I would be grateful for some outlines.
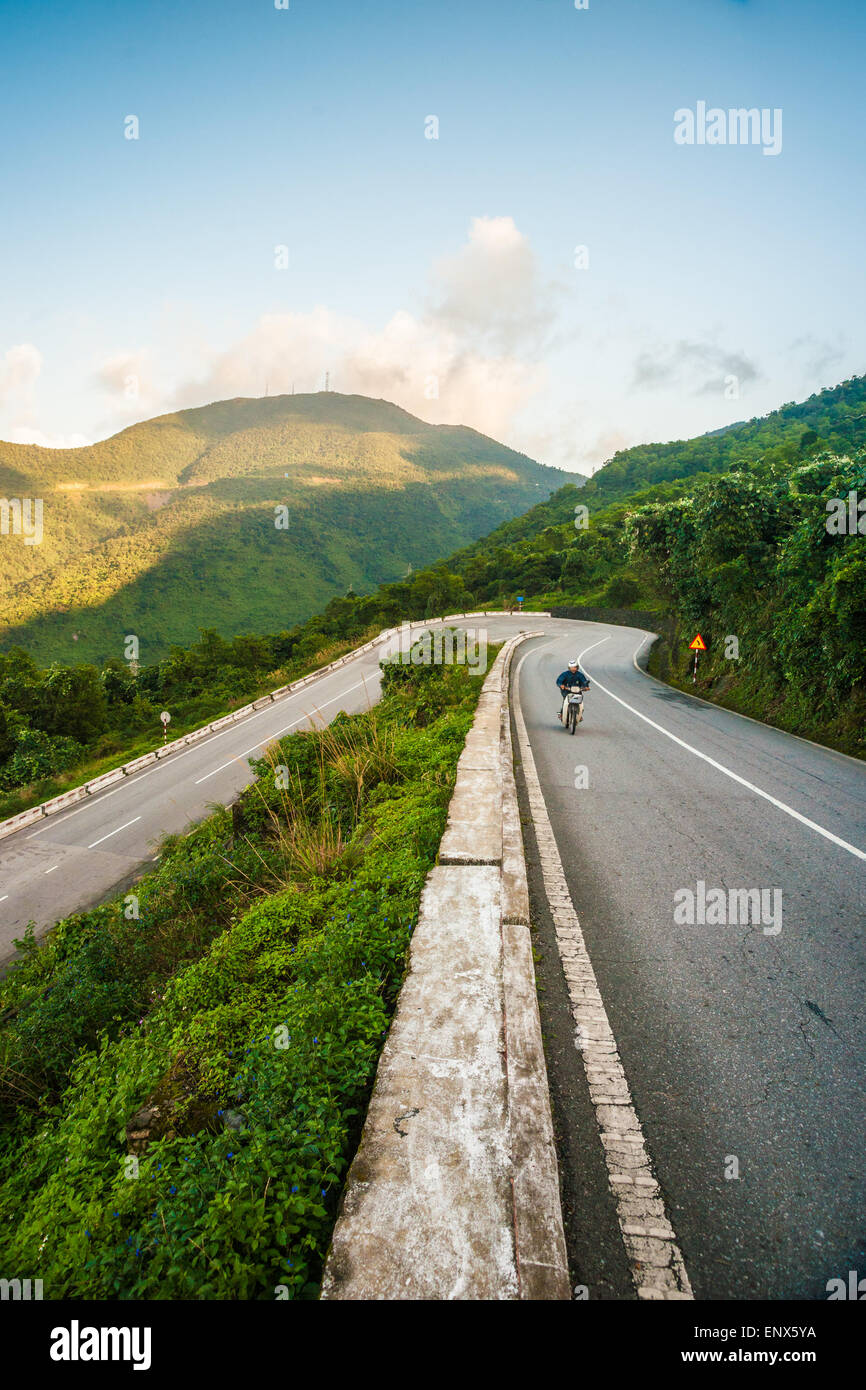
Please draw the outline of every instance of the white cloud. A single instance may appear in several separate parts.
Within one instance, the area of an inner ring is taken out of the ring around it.
[[[432,320],[475,342],[509,353],[543,336],[550,327],[554,316],[551,305],[552,289],[541,282],[534,254],[528,241],[519,231],[511,217],[480,217],[472,219],[467,243],[453,256],[440,259],[433,268],[436,291],[431,311]]]
[[[46,448],[59,449],[70,449],[82,447],[94,442],[83,434],[57,435],[45,434],[41,429],[25,426],[16,426],[7,432],[8,442],[20,444],[31,444]]]
[[[42,355],[33,344],[26,343],[10,347],[0,361],[0,407],[3,413],[4,421],[8,419],[8,425],[3,425],[8,433],[34,423],[36,404],[35,386],[43,365]]]
[[[172,396],[170,408],[195,405],[222,398],[321,390],[328,371],[333,390],[385,398],[433,423],[463,423],[502,439],[515,416],[546,384],[547,372],[540,360],[539,336],[551,320],[547,292],[540,284],[531,247],[510,218],[475,218],[466,243],[454,256],[436,262],[429,305],[418,314],[398,309],[383,326],[372,326],[320,306],[306,313],[264,314],[245,338],[210,359],[199,376],[184,383]]]
[[[121,352],[103,361],[96,373],[97,381],[106,391],[126,401],[149,394],[153,391],[149,362],[149,354],[145,351],[133,352]]]
[[[762,374],[760,370],[744,352],[727,350],[714,342],[681,340],[673,344],[659,344],[651,350],[641,352],[635,362],[633,384],[635,388],[663,390],[681,386],[695,394],[722,395],[728,377],[735,377],[740,385],[749,385],[759,380]]]

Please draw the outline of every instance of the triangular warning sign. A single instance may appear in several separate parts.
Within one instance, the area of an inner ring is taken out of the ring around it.
[[[698,633],[691,643],[689,649],[699,651],[707,651],[706,645],[701,635]]]

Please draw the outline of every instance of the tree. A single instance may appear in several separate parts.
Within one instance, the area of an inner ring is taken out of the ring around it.
[[[640,596],[640,590],[638,584],[632,579],[627,576],[614,576],[607,585],[603,595],[604,600],[613,607],[627,608],[636,602]]]
[[[0,704],[0,763],[5,762],[13,752],[16,742],[15,738],[14,725],[10,711]]]
[[[69,737],[80,743],[87,743],[106,727],[108,712],[107,696],[96,667],[87,664],[73,668],[55,666],[49,669],[37,692],[35,723],[48,734]]]

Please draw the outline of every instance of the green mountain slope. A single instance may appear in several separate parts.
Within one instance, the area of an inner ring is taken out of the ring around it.
[[[801,459],[823,449],[838,453],[866,446],[866,377],[860,376],[814,394],[804,402],[787,404],[763,417],[757,417],[689,440],[636,446],[616,453],[589,481],[584,501],[592,507],[624,497],[654,484],[689,477],[698,473],[720,473],[736,468],[757,466],[777,470],[791,469]]]
[[[436,583],[471,592],[477,604],[511,602],[519,592],[535,607],[651,609],[659,614],[664,637],[654,651],[650,669],[664,678],[724,705],[866,758],[866,376],[717,435],[674,445],[643,446],[617,456],[580,489],[567,485],[543,503],[452,557],[441,569]],[[709,646],[693,686],[688,641],[699,630]]]
[[[140,638],[142,660],[158,660],[172,643],[192,642],[201,626],[217,626],[227,637],[241,631],[282,629],[302,620],[347,588],[370,589],[471,540],[550,493],[566,477],[467,428],[428,425],[388,402],[331,393],[221,402],[144,422],[92,447],[63,451],[0,443],[0,496],[43,499],[43,542],[27,546],[19,535],[0,535],[0,645],[22,644],[41,662],[121,657],[126,633]]]
[[[138,588],[154,609],[146,631],[170,639],[177,602],[207,615],[200,638],[155,661],[145,641],[137,673],[117,653],[102,671],[83,665],[43,670],[19,652],[0,654],[0,792],[6,815],[59,791],[128,751],[159,738],[158,711],[168,707],[184,729],[288,680],[385,626],[399,621],[511,604],[522,593],[528,607],[651,609],[665,638],[654,650],[654,671],[690,689],[688,641],[697,628],[708,642],[696,689],[700,695],[866,758],[866,533],[828,529],[827,503],[855,492],[866,505],[866,450],[861,446],[866,377],[808,401],[802,409],[823,411],[825,438],[811,438],[791,406],[751,424],[764,449],[730,456],[727,472],[708,470],[660,481],[605,503],[604,468],[593,481],[603,486],[565,484],[550,497],[449,556],[398,580],[337,595],[304,622],[273,621],[271,590],[237,589],[238,554],[248,548],[261,568],[285,573],[269,520],[259,517],[256,537],[244,530],[255,517],[252,488],[270,488],[268,479],[234,479],[210,485],[226,498],[236,489],[252,510],[237,509],[187,535],[175,554],[160,559]],[[295,537],[307,565],[292,576],[292,601],[315,603],[314,585],[327,583],[328,571],[362,564],[382,531],[380,509],[393,533],[412,532],[418,510],[426,517],[428,549],[444,548],[448,527],[443,511],[434,530],[429,486],[413,485],[364,493],[370,515],[353,513],[358,493],[331,492],[331,514],[299,515]],[[484,521],[475,478],[449,483],[450,506],[458,494],[474,525]],[[118,629],[127,597],[123,592],[87,618]],[[265,636],[228,636],[241,613]],[[466,448],[499,449],[473,435]],[[698,461],[703,461],[704,438],[694,441]],[[823,447],[829,432],[836,451]]]

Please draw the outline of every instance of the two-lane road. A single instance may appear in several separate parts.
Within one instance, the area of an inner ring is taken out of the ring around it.
[[[67,810],[0,840],[0,966],[14,954],[14,939],[21,936],[31,919],[40,931],[66,915],[102,901],[152,859],[162,836],[183,831],[207,814],[213,803],[230,804],[252,777],[248,759],[260,756],[269,742],[296,729],[330,722],[342,709],[351,714],[368,707],[380,695],[379,650],[373,649],[295,692],[196,743],[169,756]]]
[[[826,1297],[826,1280],[865,1273],[866,994],[866,765],[673,691],[639,671],[632,660],[645,635],[636,630],[521,615],[465,620],[496,641],[523,629],[545,632],[522,647],[515,682],[552,828],[637,1114],[695,1294],[699,1298]],[[251,778],[248,760],[279,734],[365,707],[379,695],[378,651],[374,649],[290,696],[63,813],[0,842],[0,959],[31,919],[40,927],[111,894],[152,857],[162,834],[183,830],[216,802],[230,802]],[[561,970],[539,909],[543,1020],[560,1137],[565,1192],[579,1193],[584,1210],[567,1223],[574,1266],[594,1297],[633,1296]],[[555,677],[578,652],[592,680],[584,724],[573,738],[556,721]],[[763,892],[767,920],[683,920],[683,902],[698,905],[715,889]],[[540,906],[538,869],[532,883],[534,910]]]
[[[866,1017],[866,767],[853,760],[682,695],[637,670],[633,661],[643,634],[629,629],[575,623],[569,641],[592,680],[584,723],[573,738],[557,724],[554,681],[571,652],[561,641],[533,640],[519,669],[519,696],[556,843],[650,1154],[697,1297],[826,1297],[825,1283],[863,1265],[866,1230]],[[730,889],[761,890],[768,911],[756,922],[736,898],[731,912]],[[556,1054],[574,1089],[578,1053],[571,1041]],[[715,913],[698,905],[720,888]]]

